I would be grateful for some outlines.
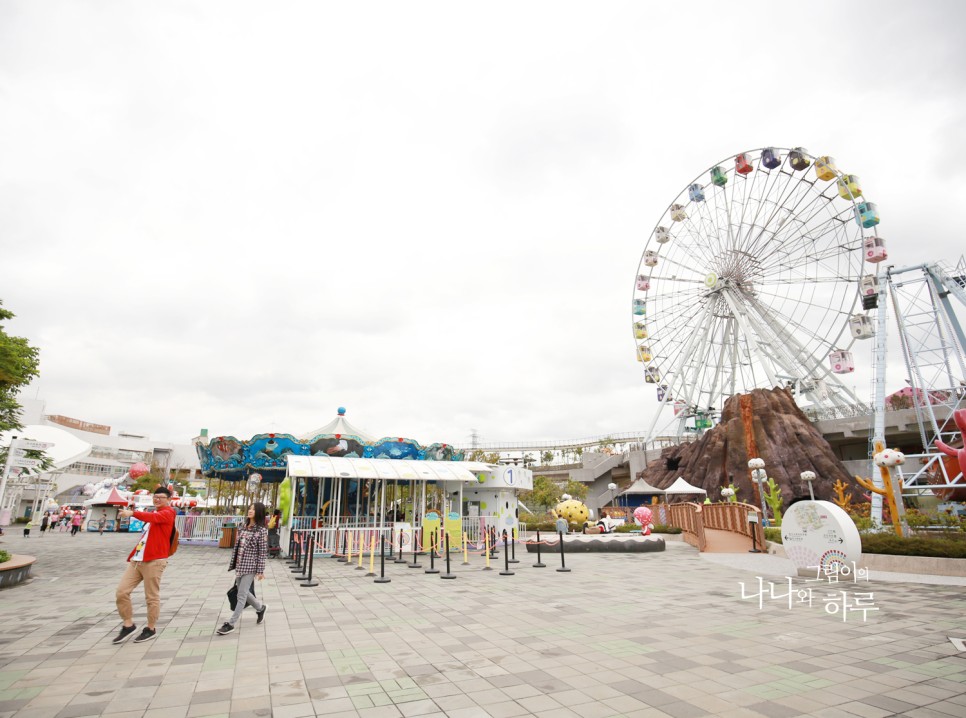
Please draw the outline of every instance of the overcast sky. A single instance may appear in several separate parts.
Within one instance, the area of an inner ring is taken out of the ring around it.
[[[475,428],[483,441],[575,438],[644,429],[658,403],[635,358],[629,304],[643,245],[668,204],[698,173],[746,148],[803,146],[861,176],[866,195],[879,206],[891,261],[900,266],[930,259],[956,262],[966,245],[959,223],[966,182],[963,2],[689,2],[685,3],[517,2],[16,2],[0,1],[0,300],[17,315],[5,328],[41,348],[41,378],[33,388],[51,412],[183,443],[205,426],[213,435],[308,431],[329,421],[340,404],[369,433],[465,444]],[[858,392],[867,395],[868,375],[860,371]]]

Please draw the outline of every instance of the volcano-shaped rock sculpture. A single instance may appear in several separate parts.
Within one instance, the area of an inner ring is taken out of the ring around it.
[[[758,389],[728,398],[723,410],[721,422],[703,435],[698,441],[666,448],[659,459],[651,462],[638,476],[655,487],[666,488],[680,476],[693,485],[706,490],[712,501],[721,501],[721,489],[733,482],[738,489],[738,501],[760,505],[760,499],[747,465],[749,459],[757,457],[765,460],[767,477],[773,478],[780,488],[785,507],[794,498],[808,495],[808,488],[800,478],[802,471],[812,471],[817,475],[812,485],[816,499],[831,499],[835,482],[841,480],[852,486],[853,479],[821,434],[798,407],[788,390],[776,389],[770,390]]]

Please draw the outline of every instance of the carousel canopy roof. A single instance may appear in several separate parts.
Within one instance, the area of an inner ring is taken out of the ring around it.
[[[706,491],[690,484],[681,477],[679,477],[663,492],[666,494],[706,494]]]
[[[492,470],[493,466],[479,462],[457,461],[403,460],[287,455],[288,475],[297,478],[331,478],[376,479],[418,481],[453,481],[478,482],[476,473]]]
[[[321,435],[349,435],[358,437],[365,441],[373,441],[377,438],[353,425],[345,418],[346,411],[344,407],[339,407],[337,411],[337,415],[331,422],[324,426],[301,435],[298,438],[303,441],[307,441]]]

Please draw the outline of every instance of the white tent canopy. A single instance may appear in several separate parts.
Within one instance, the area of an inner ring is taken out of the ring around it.
[[[478,482],[476,473],[493,470],[491,465],[479,462],[459,462],[377,459],[318,456],[309,456],[287,455],[288,475],[295,478],[331,478],[399,480],[412,481],[449,481]]]
[[[686,494],[690,495],[695,494],[706,494],[707,492],[703,489],[694,486],[690,484],[681,477],[678,477],[672,485],[665,489],[664,493],[667,495],[678,494],[676,495]]]
[[[628,488],[621,493],[621,495],[635,494],[658,495],[664,495],[666,491],[652,486],[642,479],[638,479]]]

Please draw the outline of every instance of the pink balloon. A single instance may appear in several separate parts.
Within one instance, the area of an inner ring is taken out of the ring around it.
[[[136,480],[142,476],[146,475],[149,471],[149,467],[141,461],[132,465],[129,470],[129,474],[131,478]]]

